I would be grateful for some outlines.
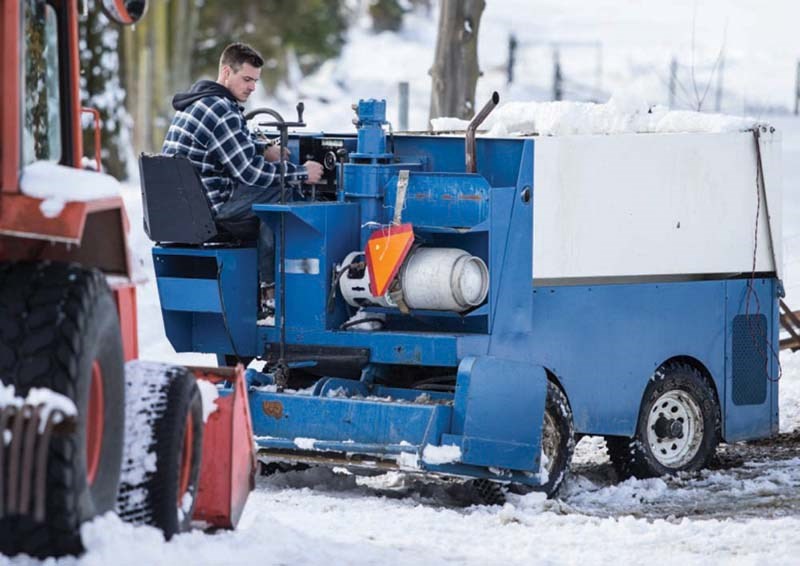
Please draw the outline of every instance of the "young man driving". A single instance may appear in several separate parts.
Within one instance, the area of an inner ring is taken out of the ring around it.
[[[220,59],[217,81],[201,80],[195,83],[188,92],[175,94],[172,103],[176,112],[165,138],[162,154],[186,156],[200,173],[216,224],[225,231],[240,239],[259,239],[259,267],[262,286],[269,290],[264,294],[269,296],[274,280],[274,236],[268,228],[262,227],[259,234],[259,220],[251,210],[252,204],[277,202],[280,198],[279,178],[282,149],[277,146],[267,146],[267,141],[256,136],[248,130],[242,107],[256,88],[264,61],[256,50],[244,43],[233,43],[225,48]],[[318,183],[322,174],[322,165],[312,160],[298,166],[286,161],[286,183],[290,187],[306,182]]]

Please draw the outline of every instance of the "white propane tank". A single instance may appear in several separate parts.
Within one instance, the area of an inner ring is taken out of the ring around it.
[[[487,267],[483,260],[461,249],[449,248],[419,248],[408,259],[400,273],[401,285],[404,301],[410,308],[461,312],[480,304],[485,300],[489,286],[489,276]]]
[[[370,291],[370,282],[369,271],[365,268],[360,277],[351,277],[348,267],[355,262],[357,258],[365,256],[363,251],[356,251],[348,254],[338,269],[342,271],[339,281],[339,287],[343,297],[348,304],[359,307],[366,305],[375,305],[390,308],[398,306],[389,298],[388,293],[383,297],[374,297]]]
[[[484,301],[488,292],[489,282],[488,268],[483,260],[461,249],[449,248],[420,248],[410,254],[399,273],[400,287],[404,303],[411,309],[419,309],[461,312],[478,305]],[[340,267],[343,271],[339,281],[340,290],[345,301],[352,306],[362,306],[369,304],[396,309],[397,305],[387,293],[381,297],[374,297],[369,290],[370,277],[367,268],[359,277],[351,277],[347,267],[364,252],[353,252],[345,258]]]

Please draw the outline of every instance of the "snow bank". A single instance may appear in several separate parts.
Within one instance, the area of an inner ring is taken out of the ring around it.
[[[435,118],[431,120],[431,126],[433,130],[438,132],[445,131],[465,131],[470,122],[469,121],[451,117],[443,117],[441,118]]]
[[[37,161],[24,168],[20,183],[21,190],[24,194],[36,198],[44,199],[40,207],[43,215],[49,218],[58,217],[67,201],[82,201],[119,196],[121,185],[115,178],[105,174],[68,167],[45,161]]]
[[[779,385],[779,404],[780,432],[790,432],[800,429],[800,355],[789,351],[785,351],[780,354],[782,369],[782,375]],[[793,309],[797,307],[792,303]]]
[[[634,96],[622,94],[614,97],[606,104],[561,101],[553,102],[509,102],[498,107],[487,119],[483,126],[489,136],[528,135],[534,134],[559,136],[572,135],[642,133],[714,133],[744,131],[752,128],[758,123],[753,119],[688,111],[672,111],[662,106],[651,106],[644,100]],[[469,122],[453,118],[440,118],[431,121],[434,131],[464,130]]]

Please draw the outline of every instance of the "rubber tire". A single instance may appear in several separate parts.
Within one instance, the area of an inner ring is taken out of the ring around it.
[[[177,533],[189,531],[198,488],[203,444],[203,411],[202,398],[194,376],[184,367],[150,363],[134,362],[129,364],[128,393],[136,390],[137,384],[133,382],[136,378],[151,379],[148,389],[150,397],[146,399],[132,400],[126,427],[129,431],[123,467],[123,479],[117,504],[120,516],[128,522],[151,525],[161,529],[167,541]],[[193,431],[192,457],[187,491],[191,498],[191,506],[180,510],[177,495],[187,417],[191,412]],[[155,470],[143,469],[142,455],[131,449],[132,429],[140,436],[148,436],[147,450],[155,455]],[[135,367],[151,369],[150,377],[145,376]],[[162,376],[155,376],[153,367],[161,371]]]
[[[543,484],[533,487],[526,484],[514,483],[509,485],[510,492],[523,495],[530,492],[544,492],[548,499],[555,498],[564,485],[569,474],[570,466],[575,447],[575,439],[572,410],[567,398],[564,393],[555,382],[548,380],[547,387],[547,395],[545,405],[545,413],[549,415],[559,433],[559,440],[556,457],[547,481]],[[542,443],[546,440],[542,437]]]
[[[471,504],[495,506],[493,505],[504,505],[506,501],[505,493],[501,485],[488,479],[479,478],[479,479],[468,480],[465,484],[466,490],[466,501]]]
[[[720,439],[721,420],[719,407],[715,393],[698,369],[688,364],[679,362],[672,362],[658,369],[645,389],[638,417],[636,432],[634,438],[613,436],[606,436],[607,451],[614,467],[621,479],[632,477],[643,478],[657,477],[686,471],[694,472],[706,467],[713,457]],[[660,463],[652,453],[647,440],[647,419],[655,401],[670,390],[678,390],[690,394],[702,413],[704,433],[696,454],[690,461],[680,467],[667,467]]]
[[[76,432],[52,437],[48,454],[46,523],[36,523],[28,516],[14,516],[0,520],[0,553],[8,555],[23,553],[38,557],[78,554],[83,550],[79,534],[80,525],[98,515],[113,509],[117,494],[124,432],[124,358],[117,308],[102,273],[73,264],[41,263],[0,264],[0,379],[6,384],[14,384],[17,396],[24,396],[32,388],[47,388],[73,399],[78,410],[78,424]],[[87,484],[86,439],[86,419],[93,363],[96,359],[102,370],[104,398],[104,427],[99,466],[93,486]]]
[[[548,380],[545,413],[549,414],[559,432],[560,438],[556,459],[552,469],[556,474],[551,473],[547,482],[539,486],[535,490],[545,492],[548,498],[554,498],[563,485],[568,475],[575,446],[573,419],[572,411],[567,398],[561,389],[553,382]]]

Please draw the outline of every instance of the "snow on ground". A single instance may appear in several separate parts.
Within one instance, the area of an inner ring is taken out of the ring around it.
[[[366,480],[319,469],[260,478],[237,531],[211,535],[197,532],[180,535],[166,544],[156,530],[123,524],[112,514],[85,526],[84,537],[88,550],[80,564],[318,564],[324,563],[363,564],[389,563],[455,564],[607,563],[614,560],[628,563],[701,564],[712,562],[751,564],[767,560],[777,563],[792,563],[800,551],[800,457],[773,458],[771,450],[728,454],[724,447],[720,466],[695,476],[616,482],[600,438],[585,438],[577,445],[573,472],[559,501],[544,501],[539,494],[511,495],[504,506],[460,507],[434,488],[398,473]],[[772,120],[783,131],[786,163],[784,217],[787,300],[800,295],[800,224],[791,221],[800,205],[800,119]],[[142,358],[186,363],[203,356],[175,355],[164,337],[153,278],[140,292],[140,333]],[[780,402],[782,433],[800,429],[800,356],[784,352]],[[142,257],[149,261],[149,243],[142,232],[138,188],[130,185],[124,190],[134,231],[131,238]]]
[[[800,547],[800,465],[795,444],[786,442],[786,458],[775,460],[773,448],[723,447],[717,467],[695,476],[616,482],[600,438],[583,438],[577,447],[572,475],[560,500],[546,501],[539,494],[511,495],[506,505],[459,507],[433,487],[401,473],[365,479],[318,469],[259,478],[237,531],[207,534],[197,531],[177,536],[168,544],[154,528],[128,526],[111,514],[84,526],[83,536],[88,551],[81,559],[60,559],[61,564],[417,564],[547,564],[578,563],[743,564],[796,562]],[[479,103],[497,88],[504,100],[546,100],[550,86],[552,40],[603,41],[602,91],[617,92],[626,84],[635,96],[665,105],[665,71],[674,52],[686,63],[691,59],[692,14],[695,10],[697,75],[706,74],[727,29],[725,110],[764,118],[748,110],[753,104],[790,107],[797,50],[794,28],[800,5],[783,0],[755,10],[750,0],[680,0],[670,3],[599,0],[589,3],[572,0],[489,0],[481,26]],[[411,81],[411,128],[425,129],[435,30],[435,13],[411,15],[402,34],[372,35],[360,27],[352,31],[341,60],[327,64],[313,77],[271,101],[289,116],[299,90],[307,102],[307,121],[316,129],[351,131],[349,104],[361,97],[389,97],[389,119],[396,121],[396,81]],[[139,292],[140,352],[142,359],[179,363],[215,364],[213,355],[175,354],[164,336],[147,237],[143,233],[138,185],[127,185],[122,189],[132,224],[131,242],[147,280]],[[784,133],[784,249],[787,301],[797,309],[800,293],[800,209],[800,119],[766,117]],[[780,430],[784,433],[800,430],[800,355],[781,353]],[[561,47],[564,72],[592,84],[596,51],[583,47]],[[509,30],[529,45],[519,50],[518,81],[508,89],[504,83],[505,47]],[[28,559],[16,558],[6,563],[27,565]]]
[[[724,44],[720,109],[726,113],[762,119],[766,109],[785,111],[793,108],[798,47],[794,22],[800,20],[800,4],[791,0],[775,0],[762,6],[750,0],[679,0],[661,3],[626,0],[489,0],[481,20],[479,31],[479,64],[483,74],[477,84],[476,105],[482,105],[494,91],[500,92],[501,104],[510,101],[552,100],[553,54],[557,48],[564,78],[565,99],[607,102],[612,95],[633,95],[654,104],[667,105],[671,58],[675,57],[679,64],[675,103],[677,109],[696,109],[700,99],[705,110],[715,110],[719,73],[713,70]],[[250,107],[273,106],[292,118],[297,99],[305,100],[308,128],[327,131],[352,131],[350,105],[360,98],[387,98],[387,118],[398,127],[398,81],[408,81],[410,86],[409,129],[427,130],[431,79],[428,73],[433,61],[438,11],[435,7],[430,14],[420,12],[408,15],[401,33],[371,34],[366,16],[351,30],[340,58],[323,65],[317,72],[270,97],[257,93]],[[508,84],[506,73],[509,36],[512,32],[518,40],[514,83]]]

